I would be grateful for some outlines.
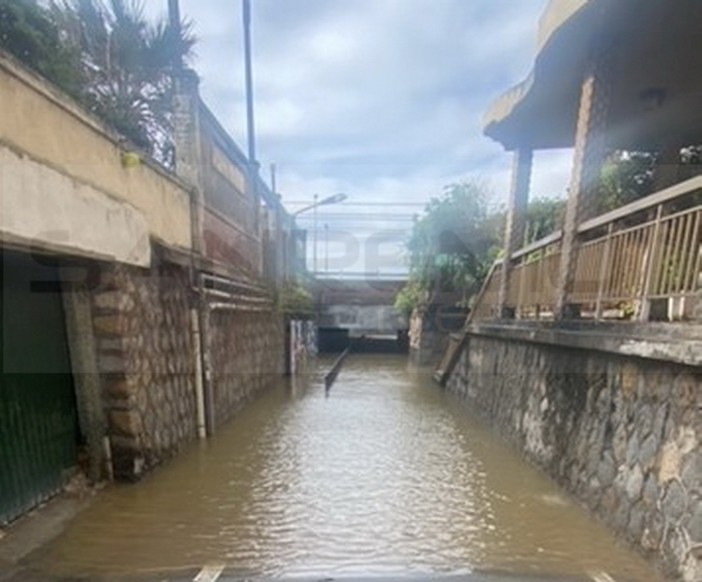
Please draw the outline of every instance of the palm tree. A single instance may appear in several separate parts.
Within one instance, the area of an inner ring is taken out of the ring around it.
[[[158,161],[169,167],[173,165],[172,119],[171,110],[174,69],[191,55],[195,40],[190,23],[185,21],[176,29],[165,17],[152,24],[145,18],[143,1],[136,0],[55,0],[52,6],[54,15],[65,35],[67,42],[79,48],[82,57],[83,99],[90,109],[105,120],[138,147],[145,150]]]
[[[0,48],[7,51],[40,74],[76,98],[80,93],[80,55],[78,51],[63,42],[61,30],[52,19],[49,11],[36,0],[0,0]]]

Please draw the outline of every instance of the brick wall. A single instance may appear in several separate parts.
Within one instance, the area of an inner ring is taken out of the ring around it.
[[[697,368],[581,350],[471,335],[447,386],[451,390],[464,396],[476,411],[519,447],[530,460],[541,467],[631,543],[657,560],[671,577],[687,581],[702,580],[702,375]]]

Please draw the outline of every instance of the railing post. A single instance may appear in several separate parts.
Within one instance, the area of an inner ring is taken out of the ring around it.
[[[596,302],[595,317],[596,320],[601,320],[603,311],[603,300],[605,291],[605,287],[608,280],[610,265],[610,260],[612,237],[614,225],[611,222],[608,226],[608,232],[606,237],[602,263],[600,269],[598,283],[598,290]]]
[[[508,305],[508,301],[511,272],[511,256],[524,244],[524,232],[528,202],[533,160],[533,150],[525,148],[515,150],[513,160],[512,181],[509,198],[506,225],[504,239],[504,249],[505,257],[502,270],[498,298],[497,315],[501,318],[515,318],[514,306]]]
[[[644,269],[645,275],[640,301],[639,319],[644,322],[649,320],[651,309],[651,301],[650,296],[653,292],[653,288],[656,282],[655,274],[658,271],[661,253],[660,252],[660,241],[661,221],[663,213],[663,205],[658,205],[657,210],[652,239],[649,251]]]

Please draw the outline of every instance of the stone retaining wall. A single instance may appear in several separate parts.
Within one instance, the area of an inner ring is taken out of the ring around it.
[[[284,363],[285,353],[284,340],[285,336],[282,315],[276,312],[263,312],[223,310],[211,312],[209,326],[209,344],[214,420],[215,427],[219,426],[231,418],[248,400],[280,378],[284,372]]]
[[[194,381],[194,358],[189,312],[189,279],[186,270],[166,264],[146,270],[120,266],[108,266],[103,270],[100,283],[93,292],[93,326],[96,339],[98,366],[101,375],[114,473],[117,478],[134,480],[149,469],[173,455],[185,444],[196,438],[196,401]]]
[[[658,562],[670,577],[692,582],[702,580],[702,386],[699,368],[596,352],[471,334],[446,387],[468,399],[474,410],[518,446],[530,460],[542,468],[620,534]]]

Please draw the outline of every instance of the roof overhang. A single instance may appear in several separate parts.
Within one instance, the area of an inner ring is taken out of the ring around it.
[[[484,133],[501,143],[509,150],[525,147],[536,149],[573,147],[582,82],[588,59],[596,47],[596,39],[604,37],[611,39],[613,52],[611,105],[609,119],[608,146],[618,149],[656,149],[672,143],[686,145],[702,141],[702,52],[694,49],[702,33],[702,2],[697,0],[552,0],[541,20],[534,68],[528,78],[496,100],[489,109],[484,120]]]

